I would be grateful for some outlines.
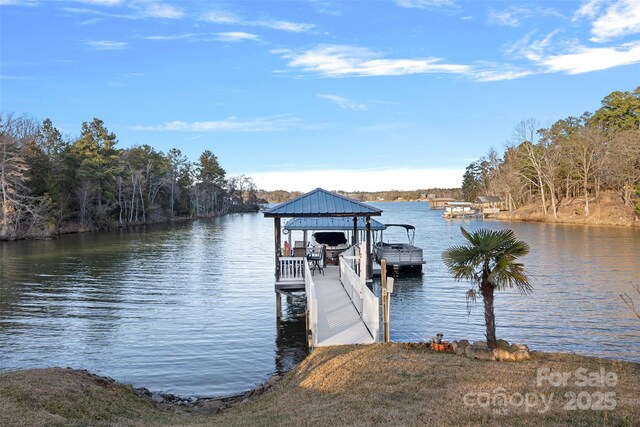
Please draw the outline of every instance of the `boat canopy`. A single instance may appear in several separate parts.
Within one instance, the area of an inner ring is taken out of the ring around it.
[[[385,229],[389,227],[397,227],[404,228],[406,231],[409,244],[413,245],[414,244],[415,234],[415,226],[408,224],[385,224]]]
[[[315,231],[327,230],[344,231],[353,230],[353,219],[348,217],[304,217],[300,218],[294,218],[290,220],[284,225],[284,229],[289,231],[298,230],[317,230]],[[370,224],[371,226],[371,230],[376,231],[384,230],[387,226],[371,218]],[[358,230],[366,230],[366,223],[364,218],[358,216],[357,225]]]
[[[468,207],[473,206],[473,203],[469,202],[448,202],[447,201],[446,206],[457,207]]]
[[[385,224],[385,227],[402,227],[406,229],[407,231],[410,230],[415,230],[415,228],[413,225],[407,224]]]

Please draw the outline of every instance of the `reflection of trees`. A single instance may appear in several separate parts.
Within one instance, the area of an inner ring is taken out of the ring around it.
[[[297,294],[292,297],[287,297],[287,303],[283,305],[283,315],[277,324],[276,345],[276,373],[283,373],[291,369],[308,355],[306,339],[305,303],[304,294]]]
[[[622,294],[620,294],[620,297],[625,303],[633,312],[640,320],[640,309],[637,308],[632,297],[627,293],[626,292]],[[638,295],[640,295],[640,284],[635,284],[637,285],[632,285]]]

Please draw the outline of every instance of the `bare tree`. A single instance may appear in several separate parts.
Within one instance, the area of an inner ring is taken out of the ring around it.
[[[532,185],[538,188],[541,198],[542,211],[545,216],[548,214],[545,190],[544,169],[543,165],[544,159],[544,149],[537,144],[539,124],[536,119],[530,118],[531,119],[521,121],[514,130],[513,139],[523,147],[525,156],[525,160],[532,172],[533,178],[530,173],[521,175],[530,181]]]
[[[581,183],[584,200],[584,211],[585,215],[589,216],[589,188],[593,178],[599,170],[604,153],[604,137],[601,131],[594,128],[584,127],[571,136],[568,146],[568,157],[574,166]]]

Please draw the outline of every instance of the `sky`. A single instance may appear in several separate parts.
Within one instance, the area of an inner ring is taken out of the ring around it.
[[[206,148],[215,153],[229,176],[251,175],[258,188],[307,191],[317,187],[349,191],[402,190],[460,186],[465,167],[494,148],[501,153],[519,121],[535,118],[543,127],[563,118],[597,110],[603,97],[616,90],[631,91],[640,85],[640,0],[536,1],[377,0],[365,1],[307,1],[0,0],[0,111],[50,120],[69,138],[78,137],[82,122],[98,117],[118,138],[120,148],[148,144],[163,152],[176,147],[194,161]]]

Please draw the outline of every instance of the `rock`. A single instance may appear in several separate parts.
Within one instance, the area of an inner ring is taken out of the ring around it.
[[[269,383],[274,383],[280,380],[282,378],[278,375],[274,375],[270,378]]]
[[[474,347],[487,349],[487,343],[484,341],[480,341],[482,340],[478,341],[477,341],[472,344],[473,346]]]
[[[530,359],[530,356],[529,351],[525,350],[519,350],[511,354],[514,356],[514,360],[526,360]]]
[[[497,348],[500,349],[508,350],[510,347],[508,341],[502,339],[498,339],[497,342]]]
[[[465,347],[469,346],[469,341],[465,339],[458,341],[458,345],[464,348]]]
[[[496,359],[493,353],[487,349],[477,346],[469,346],[465,348],[465,355],[470,358],[495,361]]]
[[[197,406],[195,406],[191,412],[192,415],[210,415],[218,413],[222,411],[226,406],[226,405],[222,400],[214,399],[212,400],[208,400],[199,402]]]
[[[515,352],[519,350],[524,350],[529,351],[529,349],[527,345],[523,344],[515,344],[515,343],[510,345],[510,351]]]
[[[468,346],[464,348],[464,355],[469,358],[473,358],[473,351],[474,347],[472,346]]]
[[[457,341],[454,341],[449,344],[449,349],[454,352],[455,352],[458,346],[458,345]]]
[[[493,352],[483,348],[475,348],[473,352],[474,354],[474,358],[484,360],[494,361],[496,360],[494,355]]]
[[[508,361],[515,360],[513,353],[511,353],[505,349],[499,348],[495,348],[492,352],[496,360],[503,361]]]
[[[159,394],[157,393],[153,393],[151,396],[151,400],[156,403],[162,403],[164,402],[164,398]]]

